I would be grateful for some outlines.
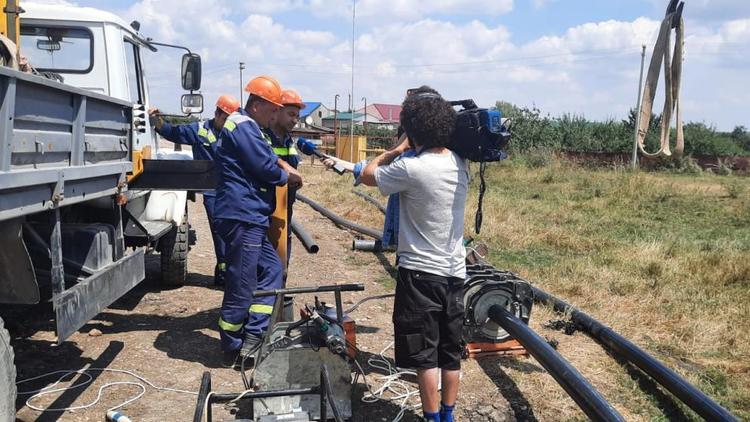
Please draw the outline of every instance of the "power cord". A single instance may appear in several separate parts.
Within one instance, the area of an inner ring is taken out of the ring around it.
[[[63,374],[53,384],[37,390],[17,392],[18,395],[32,395],[25,402],[26,406],[38,412],[45,412],[58,411],[62,412],[76,410],[87,409],[97,404],[101,400],[104,390],[115,386],[124,385],[131,385],[139,387],[142,391],[123,402],[106,410],[115,410],[127,405],[140,399],[146,392],[148,386],[158,391],[165,391],[198,396],[197,392],[158,386],[154,384],[147,379],[131,371],[118,369],[104,368],[88,368],[77,370],[60,370],[47,373],[38,376],[17,381],[15,385],[19,385],[40,379],[60,374]],[[128,375],[142,382],[124,381],[113,382],[105,384],[99,388],[96,398],[90,403],[82,405],[59,408],[42,408],[31,403],[41,397],[74,389],[80,388],[93,382],[93,377],[90,372],[107,372]],[[88,378],[77,384],[65,387],[54,388],[58,385],[67,377],[74,374],[78,374]]]

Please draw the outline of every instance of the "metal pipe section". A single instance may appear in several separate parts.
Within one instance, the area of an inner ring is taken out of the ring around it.
[[[397,249],[392,246],[383,247],[383,243],[379,240],[355,239],[352,242],[352,250],[359,251],[373,252],[394,251]]]
[[[570,314],[571,319],[592,337],[597,340],[605,347],[619,355],[642,370],[683,402],[703,418],[714,421],[734,421],[738,420],[730,412],[715,402],[662,363],[610,328],[585,313],[565,302],[533,286],[534,297],[536,301],[552,305],[556,311]]]
[[[357,224],[343,218],[302,194],[298,192],[296,196],[297,199],[307,204],[320,213],[328,218],[336,224],[354,231],[374,238],[378,240],[382,240],[382,236],[380,232]]]
[[[292,218],[290,225],[292,232],[295,234],[307,251],[308,253],[315,254],[319,252],[319,247],[316,243],[312,237],[303,227],[299,221],[294,218]]]
[[[347,284],[329,285],[313,287],[301,287],[280,289],[268,290],[257,290],[253,292],[253,297],[261,297],[281,295],[290,295],[310,293],[356,291],[364,291],[365,289],[364,284],[358,283],[354,284]]]
[[[493,305],[489,310],[489,317],[503,328],[515,339],[521,343],[560,385],[577,404],[589,418],[595,421],[626,421],[574,367],[555,351],[549,344],[514,315],[509,312],[502,305]]]
[[[352,188],[352,192],[366,201],[374,205],[384,214],[386,213],[386,207],[375,198],[370,195],[358,190]]]

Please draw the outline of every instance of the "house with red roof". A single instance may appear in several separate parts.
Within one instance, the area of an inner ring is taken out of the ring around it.
[[[366,109],[364,108],[356,111],[359,113],[366,113],[368,116],[367,124],[377,125],[377,126],[390,129],[396,129],[399,125],[399,118],[401,110],[401,105],[385,104],[376,103],[367,105]],[[371,120],[371,116],[376,118]]]

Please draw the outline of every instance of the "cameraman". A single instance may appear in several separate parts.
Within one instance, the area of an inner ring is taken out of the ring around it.
[[[377,186],[383,195],[399,194],[399,224],[397,258],[399,273],[394,305],[395,360],[398,367],[416,368],[424,418],[429,421],[451,421],[459,384],[463,311],[463,286],[465,275],[465,250],[463,244],[464,212],[469,180],[468,163],[446,147],[455,124],[456,112],[441,96],[428,86],[411,91],[403,103],[400,119],[408,138],[393,150],[385,152],[369,163],[362,173],[359,181],[370,186]],[[414,149],[416,156],[394,159],[410,149]],[[442,379],[442,395],[437,394],[439,374]],[[438,407],[441,398],[442,408]]]

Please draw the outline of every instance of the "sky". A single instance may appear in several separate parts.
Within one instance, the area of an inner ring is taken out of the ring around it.
[[[646,69],[668,0],[358,0],[355,7],[354,108],[374,103],[401,103],[406,89],[426,84],[436,88],[447,99],[473,98],[481,106],[491,106],[500,100],[538,109],[553,116],[570,113],[597,120],[626,118],[629,109],[636,106],[642,43],[646,45]],[[332,108],[335,94],[340,94],[339,109],[346,109],[351,89],[352,65],[352,0],[202,0],[80,1],[44,0],[55,3],[71,3],[115,12],[127,22],[139,20],[143,34],[161,42],[182,44],[203,56],[203,92],[208,116],[217,97],[224,93],[240,95],[239,61],[245,62],[244,80],[263,74],[275,77],[283,87],[297,90],[305,101],[320,101]],[[682,109],[684,121],[700,121],[724,131],[750,123],[750,0],[686,0],[684,12],[686,34],[682,86]],[[164,110],[179,110],[179,52],[162,48],[158,53],[144,52],[153,104]],[[658,98],[654,108],[660,111],[663,99]]]

